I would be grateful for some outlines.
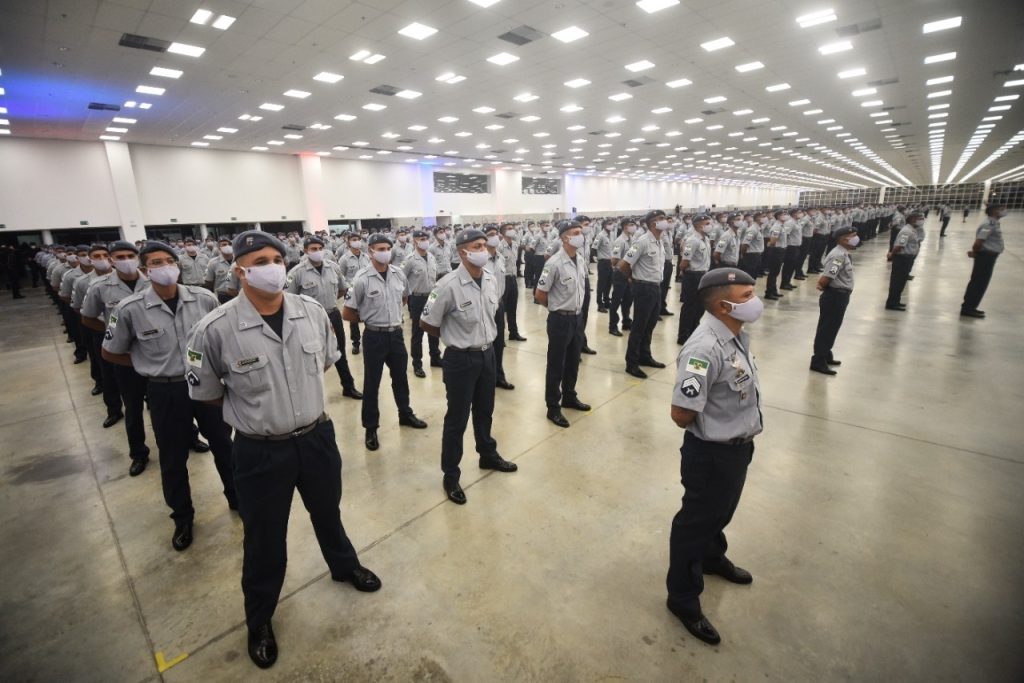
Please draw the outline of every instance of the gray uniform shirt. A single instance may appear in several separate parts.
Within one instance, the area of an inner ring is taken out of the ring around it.
[[[237,292],[241,289],[238,277],[234,273],[234,264],[233,260],[229,262],[221,255],[219,255],[210,261],[207,267],[205,281],[213,283],[214,293],[224,294],[228,294],[229,290]]]
[[[823,276],[831,279],[828,287],[851,291],[854,287],[853,268],[853,263],[848,251],[842,245],[838,245],[829,252],[823,260],[824,270]]]
[[[746,227],[743,231],[740,242],[748,246],[747,253],[763,253],[765,244],[760,224],[755,223]]]
[[[711,262],[711,251],[709,239],[695,230],[684,242],[680,257],[683,260],[690,261],[685,270],[687,272],[705,272],[710,268]]]
[[[594,240],[592,247],[596,253],[596,258],[600,260],[611,259],[612,246],[614,241],[613,231],[602,229]]]
[[[80,311],[82,316],[101,320],[107,322],[109,313],[113,310],[120,301],[149,286],[149,282],[140,276],[136,281],[134,291],[122,281],[114,269],[110,273],[97,279],[91,284],[84,297]]]
[[[445,274],[452,271],[451,262],[451,252],[449,243],[443,244],[433,240],[428,248],[428,253],[434,256],[436,267],[436,273],[439,275]]]
[[[673,392],[672,405],[699,413],[686,429],[702,440],[717,442],[728,442],[734,439],[747,439],[755,436],[763,431],[760,389],[756,366],[750,353],[749,336],[744,331],[737,337],[717,318],[707,315],[686,342],[677,359],[677,373]]]
[[[917,231],[914,227],[908,224],[903,226],[897,235],[895,242],[895,246],[901,247],[901,254],[909,256],[916,256],[919,252],[920,244]]]
[[[497,335],[495,316],[498,306],[497,284],[493,275],[484,269],[479,286],[474,280],[462,264],[458,268],[440,279],[429,296],[420,320],[440,329],[441,339],[445,345],[457,348],[480,347],[493,343]]]
[[[80,311],[83,302],[86,294],[93,282],[103,276],[93,270],[75,281],[71,296],[71,301],[70,305],[73,310]]]
[[[348,286],[341,274],[340,266],[336,263],[324,260],[319,269],[312,262],[307,259],[302,261],[289,272],[285,288],[291,294],[304,294],[315,299],[329,312],[338,308],[337,300],[342,291]]]
[[[617,260],[621,259],[629,249],[632,244],[631,235],[624,232],[616,238],[612,244],[611,253],[611,257],[613,260]]]
[[[721,254],[721,262],[734,267],[738,262],[739,256],[739,240],[735,231],[728,229],[723,234],[715,246],[715,251]]]
[[[194,400],[211,401],[223,397],[223,418],[231,426],[240,432],[258,435],[282,435],[312,424],[325,411],[323,373],[341,357],[333,330],[324,308],[312,298],[284,293],[283,341],[265,322],[244,293],[215,309],[197,324],[188,341],[186,353],[186,372],[190,395]]]
[[[632,267],[632,278],[636,281],[660,283],[663,275],[664,251],[661,239],[654,237],[653,233],[647,232],[638,239],[627,251],[623,258]]]
[[[1000,224],[998,219],[990,217],[983,223],[979,227],[976,232],[976,240],[983,240],[982,251],[997,253],[1001,253],[1004,249],[1004,243]]]
[[[514,240],[510,243],[504,238],[500,238],[499,245],[497,249],[503,260],[504,272],[507,275],[516,273],[516,262],[518,250],[518,245]]]
[[[500,301],[505,292],[505,277],[506,273],[504,259],[496,252],[485,265],[484,269],[491,273],[495,278],[496,287]]]
[[[422,257],[417,250],[406,258],[402,265],[402,270],[406,278],[410,294],[427,296],[433,288],[437,278],[438,267],[434,255],[427,251]]]
[[[186,342],[193,328],[201,319],[218,306],[218,298],[207,290],[198,286],[178,285],[178,303],[173,313],[152,287],[126,298],[112,311],[102,347],[112,353],[122,354],[129,353],[135,370],[144,377],[185,377]]]
[[[210,259],[206,254],[198,250],[195,256],[190,256],[186,251],[181,254],[179,258],[179,267],[181,271],[182,283],[189,285],[203,285],[205,281]]]
[[[391,264],[397,267],[401,267],[405,260],[416,250],[407,237],[407,239],[405,243],[396,240],[392,252],[392,259]]]
[[[345,307],[358,311],[361,322],[376,327],[391,327],[401,325],[403,321],[403,298],[408,294],[408,285],[402,270],[389,264],[386,278],[373,267],[368,267],[359,271],[345,296]]]
[[[72,295],[73,289],[75,282],[86,274],[79,265],[68,270],[64,273],[61,279],[59,291],[59,296],[70,299]]]
[[[549,311],[565,311],[579,314],[582,309],[586,288],[587,264],[582,255],[582,250],[578,251],[575,258],[570,258],[564,250],[560,249],[545,263],[537,284],[537,289],[548,293],[548,303],[547,307]]]
[[[338,258],[338,265],[340,266],[342,276],[345,282],[352,283],[359,271],[366,267],[370,266],[369,258],[366,253],[361,251],[358,255],[353,254],[351,250],[347,250]]]
[[[786,221],[783,227],[785,232],[787,246],[800,246],[802,243],[802,228],[795,220],[791,219]]]

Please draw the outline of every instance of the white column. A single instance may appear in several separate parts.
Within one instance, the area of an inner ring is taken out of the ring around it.
[[[115,197],[121,221],[121,234],[123,239],[132,242],[146,239],[145,227],[135,178],[130,156],[128,143],[118,142],[105,142],[104,146],[112,179]]]
[[[984,210],[987,201],[990,193],[992,184],[991,180],[986,180],[983,185],[983,189],[980,206],[974,207],[980,210]]]
[[[201,223],[199,226],[199,232],[201,240],[204,242],[209,235],[207,224]]]
[[[51,230],[47,229],[43,229],[41,232],[42,240],[44,245],[50,245],[54,243],[53,236]]]
[[[321,159],[318,155],[299,155],[300,174],[305,212],[305,226],[311,233],[328,228],[326,209],[324,198]]]

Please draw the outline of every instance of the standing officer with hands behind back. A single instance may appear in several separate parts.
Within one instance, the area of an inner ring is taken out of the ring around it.
[[[200,320],[189,340],[186,359],[190,396],[197,400],[223,406],[223,419],[236,430],[234,444],[234,482],[244,529],[242,583],[248,632],[248,652],[257,667],[268,668],[276,662],[278,650],[271,623],[283,583],[287,558],[286,537],[293,492],[297,488],[310,515],[316,537],[334,580],[352,583],[357,590],[371,592],[381,588],[381,581],[361,564],[340,520],[341,464],[333,423],[325,412],[323,372],[340,357],[330,322],[322,306],[311,298],[282,292],[286,281],[285,246],[273,236],[257,231],[246,231],[234,239],[235,271],[241,282],[242,294]]]
[[[627,373],[638,378],[647,378],[646,374],[640,367],[664,368],[665,364],[654,359],[651,350],[652,335],[661,309],[661,285],[664,267],[664,244],[661,238],[662,233],[670,227],[665,211],[653,210],[645,216],[644,223],[648,231],[635,241],[616,266],[626,275],[633,289],[634,303],[633,323],[625,356]]]

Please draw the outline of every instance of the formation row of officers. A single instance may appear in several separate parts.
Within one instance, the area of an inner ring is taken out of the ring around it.
[[[510,294],[518,291],[514,273],[520,252],[534,259],[541,241],[533,229],[517,244],[516,225],[463,230],[450,241],[459,261],[455,269],[442,274],[435,253],[447,247],[447,234],[399,230],[397,237],[350,235],[334,247],[326,236],[307,236],[299,262],[288,271],[288,244],[262,231],[245,232],[224,245],[206,266],[196,266],[208,288],[184,282],[188,259],[195,261],[200,249],[186,241],[181,251],[165,243],[93,245],[39,257],[71,334],[98,370],[93,374],[108,406],[107,428],[118,421],[123,407],[134,476],[143,472],[149,455],[142,423],[143,399],[148,399],[158,448],[164,496],[175,522],[172,547],[183,551],[192,541],[194,515],[187,473],[189,450],[203,448],[198,431],[208,439],[230,509],[238,509],[245,527],[243,579],[250,656],[258,666],[272,666],[278,654],[271,621],[284,577],[286,527],[294,489],[303,497],[332,577],[367,592],[380,589],[380,578],[361,565],[340,519],[341,461],[332,424],[324,410],[323,373],[335,365],[346,396],[360,401],[367,449],[379,449],[379,385],[388,367],[401,426],[427,428],[410,407],[402,307],[413,317],[412,353],[414,374],[424,376],[422,334],[427,333],[431,365],[442,367],[447,404],[441,441],[442,486],[451,502],[467,503],[460,484],[463,436],[472,418],[479,468],[514,473],[516,465],[502,458],[490,430],[496,387],[513,388],[504,376],[501,359]],[[821,272],[820,290],[852,288],[852,252],[862,232],[868,240],[874,227],[815,210],[762,216],[696,216],[678,223],[659,210],[648,213],[639,224],[625,219],[617,236],[605,225],[594,235],[586,218],[556,224],[557,241],[547,239],[533,290],[535,302],[548,308],[545,397],[548,420],[568,428],[562,409],[590,410],[575,392],[590,296],[589,265],[592,253],[598,258],[598,310],[623,309],[623,286],[633,298],[626,358],[626,372],[643,378],[643,367],[665,367],[651,355],[651,332],[665,308],[664,278],[679,231],[677,277],[684,282],[673,418],[688,431],[683,448],[684,506],[673,523],[668,605],[690,632],[709,643],[719,637],[699,608],[704,574],[717,574],[734,583],[750,583],[752,576],[726,559],[723,530],[736,507],[756,434],[762,429],[757,371],[742,326],[759,318],[763,307],[752,286],[765,269],[749,257],[774,248],[796,226],[831,224],[834,246],[826,258],[810,259],[809,272]],[[356,389],[346,358],[345,321],[351,326],[354,353],[362,346],[365,394]],[[733,464],[696,477],[686,471],[720,462]],[[833,364],[830,347],[820,355],[816,339],[815,356]],[[601,291],[610,279],[612,294],[602,302]]]

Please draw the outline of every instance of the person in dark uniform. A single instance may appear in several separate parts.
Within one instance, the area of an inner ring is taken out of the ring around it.
[[[685,489],[681,508],[672,521],[670,540],[670,562],[666,581],[668,595],[667,606],[693,636],[709,644],[718,644],[722,637],[701,610],[700,596],[704,589],[704,574],[715,575],[735,584],[749,584],[754,580],[749,572],[736,566],[726,555],[728,545],[724,531],[737,509],[754,449],[753,438],[763,431],[762,400],[758,377],[745,324],[757,321],[763,310],[763,304],[754,293],[755,280],[742,270],[726,267],[707,272],[697,287],[708,315],[688,339],[677,359],[677,371],[672,400],[671,416],[676,425],[686,430],[681,449],[681,478]]]
[[[437,281],[422,314],[420,325],[429,335],[440,336],[445,345],[443,370],[447,404],[442,438],[441,459],[444,489],[449,500],[463,506],[467,499],[460,482],[464,434],[471,415],[480,469],[513,472],[517,471],[517,465],[502,458],[497,451],[497,443],[491,435],[496,379],[496,368],[492,344],[497,334],[494,318],[498,304],[498,291],[494,276],[484,268],[489,259],[485,235],[477,229],[465,229],[456,236],[456,248],[460,266]]]
[[[192,423],[196,420],[202,433],[208,440],[230,510],[237,510],[232,471],[233,467],[231,433],[218,408],[190,399],[186,382],[185,349],[188,335],[194,325],[218,305],[215,295],[202,287],[178,284],[180,273],[175,252],[166,243],[150,240],[140,251],[140,268],[149,278],[151,286],[122,300],[114,309],[111,317],[117,317],[117,324],[110,324],[102,352],[105,359],[113,363],[134,368],[146,381],[153,429],[159,452],[163,494],[176,526],[171,541],[176,551],[186,550],[192,544],[194,516],[187,464],[193,438]]]
[[[964,317],[983,318],[986,314],[978,308],[990,282],[996,260],[1005,248],[999,220],[1007,213],[1004,205],[992,204],[985,208],[986,219],[979,227],[971,250],[967,254],[974,262],[970,279],[966,289],[960,313]]]
[[[661,304],[661,284],[664,262],[662,234],[670,225],[664,210],[651,210],[645,217],[644,222],[648,231],[639,237],[618,263],[618,268],[630,280],[634,294],[634,320],[625,356],[627,373],[638,378],[646,378],[647,374],[640,367],[665,368],[665,364],[654,359],[651,350],[651,341]]]
[[[24,262],[22,253],[12,245],[6,249],[5,254],[7,285],[11,291],[13,299],[17,299],[26,298],[20,292],[21,287],[20,282],[24,272]]]
[[[821,293],[819,300],[819,318],[815,334],[810,369],[821,374],[834,375],[838,374],[831,366],[841,366],[841,362],[835,359],[832,349],[841,326],[854,284],[853,273],[853,263],[850,254],[860,242],[857,228],[850,226],[838,227],[833,234],[836,245],[826,256],[823,262],[823,270],[816,287]]]
[[[223,420],[236,430],[233,452],[235,489],[244,529],[242,579],[250,659],[262,669],[274,665],[279,653],[271,622],[284,580],[287,557],[286,538],[293,494],[297,488],[310,517],[320,548],[334,581],[349,582],[360,592],[379,591],[382,581],[371,571],[363,567],[341,521],[342,464],[332,421],[326,414],[323,375],[340,356],[330,321],[322,306],[313,298],[284,292],[286,246],[271,235],[258,231],[247,231],[234,238],[234,268],[243,292],[202,319],[193,330],[186,348],[187,379],[191,399],[223,407]]]
[[[605,219],[602,223],[602,228],[593,241],[592,248],[597,260],[597,309],[599,313],[606,313],[611,304],[612,274],[611,257],[612,247],[616,237],[614,232],[615,226],[615,221],[611,219]]]
[[[390,375],[392,388],[399,415],[399,425],[422,430],[428,425],[416,416],[410,405],[410,395],[407,375],[408,355],[404,342],[402,307],[407,304],[408,286],[403,272],[397,267],[390,265],[393,245],[388,236],[378,233],[370,236],[369,247],[371,266],[361,269],[355,276],[346,295],[342,317],[352,323],[364,322],[363,344],[364,380],[362,411],[362,424],[365,431],[365,445],[371,452],[379,449],[379,416],[378,399],[383,370],[386,364]]]

